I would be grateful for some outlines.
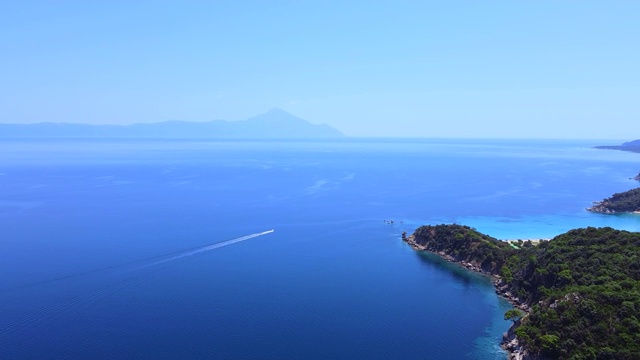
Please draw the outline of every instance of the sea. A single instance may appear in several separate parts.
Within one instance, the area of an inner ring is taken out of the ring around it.
[[[436,256],[416,252],[401,241],[401,234],[426,224],[459,223],[501,239],[548,239],[574,228],[591,226],[640,231],[640,215],[603,215],[585,211],[593,202],[640,185],[631,178],[640,172],[640,154],[591,148],[612,141],[415,139],[348,139],[320,141],[90,140],[3,139],[0,143],[0,359],[335,359],[507,359],[498,342],[511,323],[502,318],[510,304],[495,294],[490,279],[441,260]]]

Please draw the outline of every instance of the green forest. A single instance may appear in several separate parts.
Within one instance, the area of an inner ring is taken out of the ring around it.
[[[615,194],[608,198],[596,203],[595,205],[587,210],[595,212],[606,213],[616,213],[640,211],[640,188],[636,188],[631,190]],[[640,179],[640,174],[638,176]]]
[[[640,233],[621,231],[610,228],[588,228],[572,230],[549,241],[544,241],[535,246],[529,242],[521,242],[518,249],[466,226],[458,225],[421,226],[413,235],[414,241],[430,251],[443,252],[457,260],[480,264],[483,271],[502,276],[501,286],[507,286],[512,294],[531,308],[530,313],[519,320],[516,333],[519,340],[530,353],[551,359],[640,359],[640,322],[638,318],[640,311]],[[510,318],[519,317],[512,312]]]

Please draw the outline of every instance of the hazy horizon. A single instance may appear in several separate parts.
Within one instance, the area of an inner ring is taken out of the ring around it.
[[[0,71],[6,85],[0,88],[0,123],[58,122],[100,124],[123,124],[180,121],[243,120],[277,107],[315,124],[327,124],[352,137],[601,139],[630,140],[640,135],[630,133],[640,116],[640,76],[635,63],[640,51],[635,44],[640,25],[635,19],[640,3],[629,1],[606,3],[595,1],[572,2],[526,1],[516,3],[456,1],[437,4],[376,2],[358,3],[293,1],[183,4],[141,2],[134,4],[116,1],[103,4],[76,2],[41,4],[7,3],[0,29],[0,44],[4,48]]]
[[[344,134],[339,128],[331,127],[341,133],[342,137],[316,138],[307,138],[310,140],[322,141],[345,140],[345,139],[364,140],[370,139],[375,140],[391,140],[395,139],[400,140],[493,140],[529,140],[533,141],[540,140],[542,141],[549,140],[583,141],[604,142],[597,145],[620,145],[620,143],[635,140],[629,137],[623,138],[599,138],[595,137],[587,138],[573,138],[569,137],[565,138],[557,137],[540,138],[532,137],[488,137],[460,136],[456,137],[446,136],[414,136],[354,135]],[[147,125],[160,124],[169,122],[182,123],[231,122],[244,122],[258,116],[268,114],[270,111],[257,115],[248,119],[232,120],[219,119],[198,121],[182,120],[177,120],[153,121],[145,123],[138,122],[122,124],[96,123],[76,122],[78,123],[64,122],[39,122],[19,124],[20,123],[0,123],[0,126],[5,125],[44,125],[48,124],[65,125],[80,125],[103,126],[126,127],[146,124]],[[193,139],[203,139],[208,138],[215,139],[215,137],[207,136],[203,137],[185,137],[184,140]],[[268,137],[264,137],[263,140],[278,140],[278,138]],[[259,140],[259,138],[250,138],[246,140]],[[1,131],[0,133],[0,138],[4,136]],[[282,110],[277,108],[269,110]],[[295,117],[297,115],[289,113]],[[313,124],[316,125],[324,125],[322,124]],[[612,143],[604,143],[608,141]],[[308,122],[305,118],[303,120]]]

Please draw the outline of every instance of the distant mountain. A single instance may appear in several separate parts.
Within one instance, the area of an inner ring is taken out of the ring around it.
[[[0,124],[0,138],[32,137],[43,138],[170,138],[174,139],[185,138],[209,138],[214,139],[243,138],[247,139],[270,138],[335,138],[344,136],[341,132],[325,124],[312,124],[281,109],[273,109],[267,112],[242,121],[231,121],[217,120],[205,122],[169,121],[154,123],[140,123],[129,125],[100,125],[61,123],[11,124]]]
[[[621,145],[621,146],[626,147],[640,147],[640,140],[633,140],[635,141],[626,142]]]
[[[639,140],[635,140],[628,142],[626,142],[620,145],[602,146],[597,146],[594,148],[601,149],[605,149],[620,150],[625,151],[636,152],[640,153],[640,138]]]

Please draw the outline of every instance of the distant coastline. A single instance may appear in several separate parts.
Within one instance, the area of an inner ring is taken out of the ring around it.
[[[640,153],[640,138],[639,140],[635,140],[628,142],[626,142],[620,145],[606,145],[596,146],[593,148],[599,149],[618,150],[631,152]]]
[[[72,139],[76,138],[89,139],[311,139],[344,138],[344,134],[328,125],[324,124],[313,124],[280,109],[273,109],[267,112],[245,120],[235,121],[216,120],[203,122],[177,121],[168,121],[153,123],[139,123],[127,125],[110,125],[67,123],[56,123],[12,124],[0,123],[0,138],[19,138]]]

